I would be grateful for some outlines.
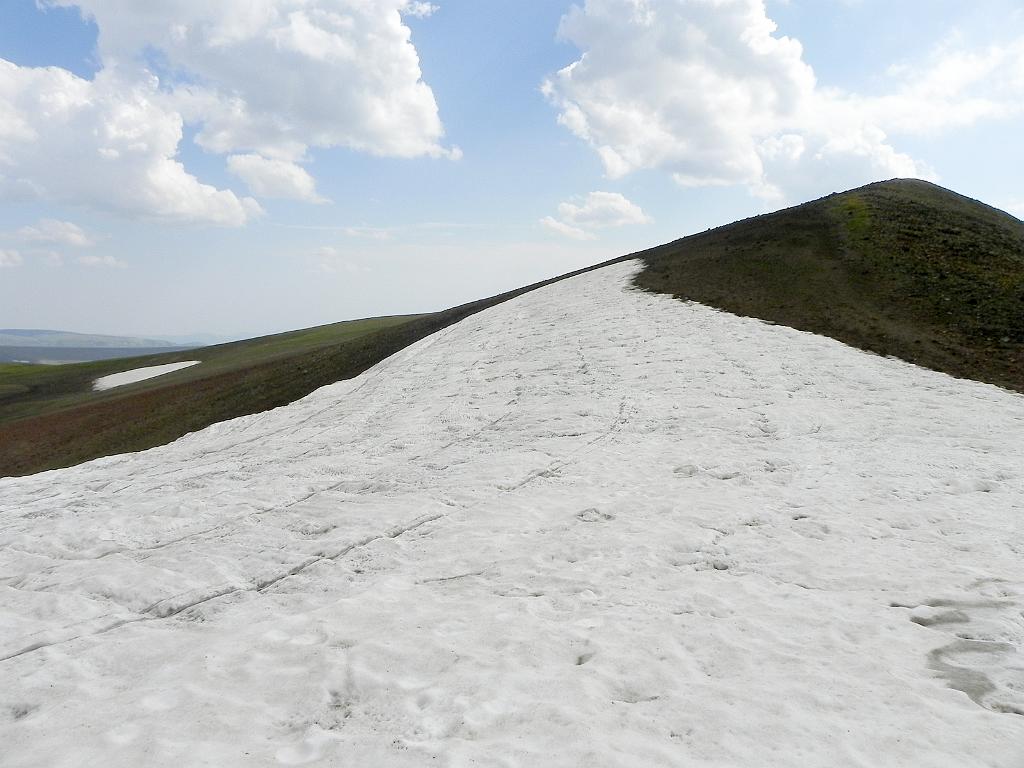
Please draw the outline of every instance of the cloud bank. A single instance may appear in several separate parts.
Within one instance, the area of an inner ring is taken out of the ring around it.
[[[558,122],[595,149],[609,178],[616,179],[641,169],[663,169],[683,187],[742,185],[769,201],[785,201],[892,176],[932,177],[931,170],[893,147],[890,134],[931,132],[1020,113],[1024,88],[1024,43],[975,54],[940,49],[925,65],[892,70],[896,86],[891,95],[867,97],[820,86],[797,40],[778,34],[762,0],[586,0],[563,17],[558,35],[583,51],[580,58],[545,81],[542,90],[558,111]]]
[[[228,156],[228,168],[248,185],[253,195],[320,201],[312,176],[302,167],[311,149],[339,147],[386,157],[458,157],[458,150],[442,146],[443,128],[432,91],[422,80],[418,57],[402,15],[427,16],[436,9],[431,4],[404,0],[165,0],[140,4],[118,0],[44,0],[43,5],[74,7],[98,25],[100,72],[90,81],[59,68],[22,67],[0,58],[0,194],[82,205],[165,220],[240,225],[262,212],[257,200],[201,182],[177,159],[186,124],[197,128],[195,141],[207,152]]]

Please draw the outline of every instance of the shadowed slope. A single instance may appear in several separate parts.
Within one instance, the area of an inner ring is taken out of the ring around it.
[[[863,349],[900,358],[936,370],[1024,391],[1024,223],[1008,214],[926,182],[898,180],[879,183],[686,238],[644,253],[646,268],[635,280],[642,288],[831,337]]]

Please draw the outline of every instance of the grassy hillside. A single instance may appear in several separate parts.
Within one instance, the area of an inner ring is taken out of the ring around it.
[[[832,337],[856,347],[900,358],[960,377],[977,379],[1024,392],[1024,223],[1006,213],[923,181],[897,180],[872,185],[685,238],[644,254],[646,267],[636,281],[641,288]]]
[[[349,375],[350,366],[366,359],[367,344],[386,344],[390,330],[417,323],[417,316],[359,320],[217,346],[137,357],[60,366],[0,364],[0,475],[17,475],[68,465],[104,455],[147,448],[164,443],[214,422],[286,404],[323,384]],[[184,360],[200,360],[202,364],[149,380],[103,392],[93,392],[94,379],[111,373]]]
[[[31,416],[35,416],[108,400],[119,400],[126,394],[137,395],[148,390],[162,390],[170,385],[187,384],[241,371],[267,363],[286,365],[320,349],[349,342],[367,334],[414,320],[416,316],[398,316],[346,322],[208,347],[67,365],[42,365],[0,364],[0,424]],[[187,360],[201,360],[201,365],[105,393],[93,392],[93,382],[98,377],[125,370]],[[5,387],[19,389],[19,395],[3,393]]]

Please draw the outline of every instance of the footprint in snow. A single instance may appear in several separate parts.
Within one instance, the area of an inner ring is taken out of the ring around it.
[[[615,515],[610,513],[602,512],[595,508],[590,508],[577,513],[575,516],[580,521],[589,523],[609,521],[615,519]]]
[[[576,666],[582,666],[586,664],[593,659],[597,652],[586,652],[577,655],[575,663]]]
[[[698,474],[700,470],[696,465],[692,464],[679,465],[673,469],[674,474],[684,477],[692,477]]]
[[[8,712],[11,719],[15,721],[22,720],[40,707],[37,705],[21,703],[8,707]]]
[[[1021,661],[1024,645],[1024,585],[1012,585],[996,579],[976,583],[977,592],[952,599],[933,599],[917,606],[894,604],[894,607],[911,608],[910,621],[948,635],[951,641],[927,654],[929,666],[944,679],[949,687],[964,693],[979,706],[992,711],[1024,716],[1024,665]]]

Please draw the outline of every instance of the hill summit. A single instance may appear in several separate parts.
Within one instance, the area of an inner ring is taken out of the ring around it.
[[[859,348],[902,359],[963,378],[972,378],[1024,392],[1024,223],[1009,214],[925,181],[893,179],[691,236],[641,254],[647,267],[636,279],[642,288],[831,337]]]

